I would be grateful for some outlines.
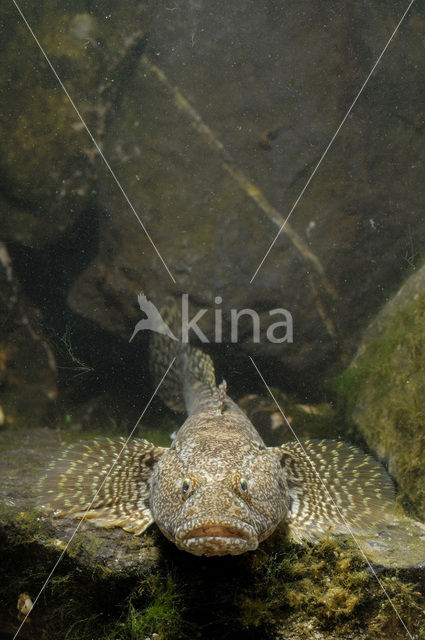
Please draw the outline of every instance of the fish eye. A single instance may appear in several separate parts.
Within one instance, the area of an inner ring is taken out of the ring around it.
[[[183,480],[182,487],[182,493],[183,497],[187,497],[192,487],[192,482],[190,478],[188,477],[187,477]]]
[[[240,488],[243,493],[247,493],[248,491],[248,484],[246,478],[242,477],[239,480],[239,484]]]

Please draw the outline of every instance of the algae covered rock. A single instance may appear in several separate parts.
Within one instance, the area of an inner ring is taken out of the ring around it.
[[[395,296],[387,304],[369,327],[351,365],[339,379],[337,385],[344,400],[346,413],[355,423],[371,449],[380,458],[388,463],[389,469],[396,479],[402,496],[417,515],[424,519],[425,515],[425,342],[425,266],[410,277]]]

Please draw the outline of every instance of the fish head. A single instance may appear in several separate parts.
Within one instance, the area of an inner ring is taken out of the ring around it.
[[[204,449],[202,458],[200,450],[185,451],[177,447],[166,452],[156,466],[151,485],[151,508],[155,522],[167,538],[175,543],[179,549],[198,555],[237,555],[257,548],[259,543],[270,535],[287,513],[287,488],[284,471],[279,458],[274,451],[251,441],[231,447],[222,447],[226,454],[221,456],[218,448],[215,455],[208,455],[208,444]]]

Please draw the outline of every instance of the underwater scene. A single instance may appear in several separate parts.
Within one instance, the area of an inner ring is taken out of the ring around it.
[[[304,0],[124,0],[2,0],[0,14],[0,640],[425,640],[425,5],[417,0]]]

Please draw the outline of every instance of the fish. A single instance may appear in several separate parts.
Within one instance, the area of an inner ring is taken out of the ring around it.
[[[395,493],[393,482],[383,465],[351,444],[336,440],[318,440],[296,441],[277,446],[267,446],[247,416],[228,395],[226,382],[216,385],[214,365],[210,356],[197,347],[170,340],[166,335],[153,334],[150,346],[150,366],[154,380],[160,380],[173,357],[176,361],[158,392],[162,400],[176,411],[186,410],[187,416],[169,447],[160,447],[144,439],[132,438],[128,442],[123,438],[99,438],[72,444],[50,463],[39,485],[39,504],[56,517],[71,516],[90,519],[102,527],[118,527],[139,536],[153,523],[180,550],[199,556],[237,555],[254,550],[282,524],[294,539],[315,541],[326,536],[353,533],[365,535],[379,523],[388,521],[394,509]],[[169,321],[173,311],[167,316],[163,309],[161,316]]]

